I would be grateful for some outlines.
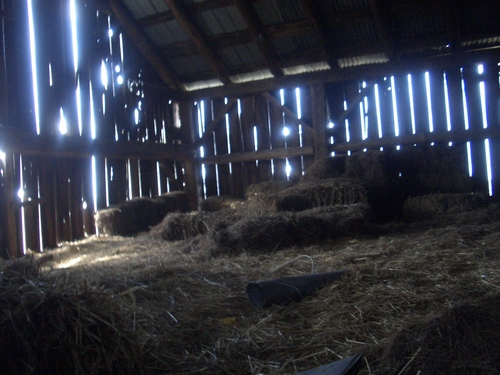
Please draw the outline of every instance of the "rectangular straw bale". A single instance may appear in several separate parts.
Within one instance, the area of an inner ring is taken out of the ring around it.
[[[157,224],[170,212],[187,212],[189,209],[188,197],[186,193],[181,191],[168,193],[156,198],[136,198],[102,210],[98,211],[95,216],[95,221],[99,234],[112,236],[113,235],[131,236],[140,232],[147,231],[152,226]]]

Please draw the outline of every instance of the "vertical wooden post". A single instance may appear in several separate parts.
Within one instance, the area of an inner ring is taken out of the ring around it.
[[[201,196],[201,187],[199,183],[199,177],[197,171],[197,166],[194,160],[194,149],[191,157],[184,160],[184,168],[185,174],[184,178],[185,186],[185,190],[189,196],[190,209],[194,210],[198,210],[199,200]],[[195,129],[191,108],[192,104],[189,102],[179,102],[179,117],[181,125],[181,139],[184,144],[191,145],[194,143]],[[178,121],[175,118],[174,121]]]
[[[326,124],[327,120],[326,115],[325,89],[323,84],[316,84],[311,86],[311,95],[312,117],[312,122],[314,138],[314,155],[315,161],[328,157]]]
[[[8,256],[11,258],[15,258],[21,255],[20,247],[19,232],[18,228],[21,226],[18,224],[19,220],[17,211],[15,208],[15,194],[18,187],[15,181],[15,166],[14,155],[7,152],[5,162],[5,182],[7,210],[8,236],[7,240],[8,248]]]

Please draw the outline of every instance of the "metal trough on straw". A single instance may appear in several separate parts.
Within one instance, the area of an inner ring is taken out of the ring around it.
[[[248,284],[246,290],[247,295],[252,304],[256,308],[265,308],[277,304],[286,304],[290,302],[297,302],[307,296],[312,294],[323,287],[330,282],[338,280],[348,272],[345,270],[330,272],[302,276],[288,277],[265,280],[261,280],[254,282]]]

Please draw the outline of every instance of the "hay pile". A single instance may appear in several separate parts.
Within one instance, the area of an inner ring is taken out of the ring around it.
[[[352,235],[304,245],[296,243],[273,251],[212,252],[210,233],[185,241],[170,242],[144,234],[133,238],[117,237],[92,238],[24,259],[0,264],[0,335],[4,341],[1,352],[2,370],[11,374],[62,373],[185,374],[199,373],[220,374],[259,374],[276,375],[293,374],[359,353],[365,358],[360,375],[427,374],[497,374],[499,359],[500,318],[499,314],[500,260],[500,207],[493,204],[462,213],[444,214],[434,221],[374,226],[370,236]],[[278,268],[272,278],[311,273],[311,259],[314,263],[314,273],[348,269],[349,275],[299,302],[255,311],[244,292],[247,284]],[[310,257],[279,268],[300,254]],[[306,212],[286,214],[296,220]]]
[[[159,197],[153,198],[136,198],[108,208],[98,211],[95,215],[95,223],[99,234],[111,236],[116,235],[129,236],[134,235],[140,232],[149,230],[150,227],[157,224],[170,212],[187,212],[189,209],[188,195],[184,192],[179,191],[165,194]]]

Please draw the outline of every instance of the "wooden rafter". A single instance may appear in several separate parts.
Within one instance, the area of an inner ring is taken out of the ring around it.
[[[280,77],[284,75],[284,73],[278,61],[278,57],[272,48],[269,38],[264,29],[264,27],[255,10],[252,4],[249,0],[234,0],[234,1],[243,17],[253,38],[259,49],[259,50],[267,64],[270,71],[276,77]]]
[[[231,5],[233,0],[209,0],[199,3],[196,2],[185,5],[186,11],[190,14],[198,14],[204,12]],[[159,13],[153,14],[142,18],[137,21],[141,26],[151,26],[174,19],[174,17],[171,11],[166,11]]]
[[[381,41],[384,46],[385,52],[389,59],[393,60],[395,56],[395,42],[389,27],[387,20],[387,15],[383,13],[382,8],[380,4],[380,0],[369,0],[370,7],[372,11],[374,24]]]
[[[183,87],[169,67],[165,63],[154,46],[148,39],[119,0],[110,0],[110,6],[117,19],[123,26],[129,36],[163,81],[174,91],[182,91]]]
[[[319,15],[317,7],[309,0],[300,0],[301,4],[307,16],[307,17],[314,26],[317,37],[320,42],[321,48],[323,52],[325,60],[329,63],[331,69],[337,69],[338,67],[337,59],[334,55],[332,46],[331,39],[328,35],[324,18]]]
[[[209,44],[201,31],[186,11],[179,3],[179,1],[173,0],[164,0],[172,13],[184,31],[196,46],[199,52],[203,55],[217,75],[220,80],[225,84],[231,83],[228,70]]]
[[[194,148],[197,148],[204,144],[207,140],[212,134],[225,116],[237,101],[237,98],[230,98],[227,104],[224,105],[216,115],[214,119],[207,125],[204,133],[202,137],[194,143]]]

